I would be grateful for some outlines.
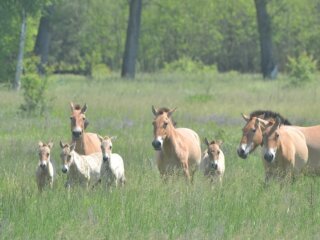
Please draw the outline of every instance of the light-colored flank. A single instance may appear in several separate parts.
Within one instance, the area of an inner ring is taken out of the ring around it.
[[[207,146],[207,148],[204,152],[202,160],[200,164],[200,169],[203,173],[203,174],[211,179],[211,181],[215,181],[217,178],[221,183],[222,181],[225,170],[225,159],[223,151],[221,149],[222,142],[220,141],[216,141],[214,140],[209,143],[206,137],[205,139],[205,143]]]
[[[40,192],[43,190],[46,185],[49,185],[51,189],[53,185],[54,171],[52,164],[50,160],[51,155],[51,150],[53,146],[52,142],[47,143],[49,144],[42,143],[40,140],[38,144],[39,150],[38,152],[39,156],[39,162],[36,171],[36,180],[38,188]]]
[[[156,160],[159,172],[164,177],[171,175],[177,170],[182,169],[187,179],[192,181],[194,173],[199,167],[201,159],[201,153],[200,140],[198,134],[194,131],[188,128],[175,128],[171,118],[175,109],[167,111],[160,112],[152,106],[152,111],[155,117],[153,121],[153,127],[154,139],[152,143],[153,146],[156,151]]]
[[[75,151],[76,143],[68,144],[63,144],[60,140],[60,146],[62,150],[60,155],[62,162],[62,172],[68,174],[66,185],[69,189],[72,186],[76,185],[80,185],[84,187],[88,187],[90,185],[94,185],[100,178],[100,171],[102,163],[102,153],[100,152],[95,153],[88,155],[80,155]]]
[[[279,121],[274,122],[270,121],[265,130],[263,134],[263,150],[266,182],[271,179],[283,179],[287,178],[291,179],[301,173],[305,168],[307,164],[308,158],[308,150],[305,137],[299,129],[283,125],[281,127]]]
[[[102,156],[103,162],[101,168],[101,179],[103,183],[106,182],[106,187],[108,188],[113,184],[115,184],[116,188],[119,184],[122,186],[125,184],[126,180],[125,176],[124,163],[122,158],[119,154],[115,153],[112,153],[112,140],[116,139],[114,138],[116,137],[109,137],[107,136],[103,137],[99,136],[101,143]]]
[[[85,112],[87,111],[87,107],[86,103],[82,108],[79,104],[75,105],[71,102],[70,104],[71,108],[71,115],[70,117],[71,123],[72,141],[76,143],[76,152],[82,155],[87,155],[98,152],[101,152],[100,143],[99,139],[97,134],[84,131],[88,125],[89,123],[87,119],[86,120]]]

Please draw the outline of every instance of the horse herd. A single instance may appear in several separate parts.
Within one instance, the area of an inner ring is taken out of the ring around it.
[[[270,111],[254,111],[249,116],[241,114],[246,123],[243,129],[243,134],[237,152],[239,157],[244,159],[260,145],[262,149],[262,159],[265,171],[265,182],[274,179],[280,180],[291,179],[302,173],[313,174],[320,174],[320,125],[307,127],[292,126],[289,121],[277,113]],[[202,154],[200,138],[197,133],[190,128],[178,128],[172,116],[176,109],[151,107],[154,115],[153,126],[154,139],[152,145],[155,151],[156,163],[161,176],[164,180],[178,172],[182,172],[188,181],[192,182],[195,171],[199,170],[213,182],[222,182],[225,169],[225,159],[221,146],[222,142],[218,140],[209,141],[206,137],[204,141],[207,147]],[[84,131],[88,125],[85,115],[87,108],[86,103],[83,107],[71,103],[71,124],[72,140],[70,144],[60,142],[62,167],[62,172],[67,174],[66,188],[79,185],[86,187],[95,186],[99,183],[105,184],[108,189],[114,184],[123,186],[126,182],[123,159],[118,153],[112,153],[112,141],[116,137],[102,137],[95,133],[91,133]],[[50,158],[50,152],[53,146],[52,141],[46,144],[39,141],[39,161],[36,173],[36,179],[40,193],[46,185],[53,186],[54,173]]]

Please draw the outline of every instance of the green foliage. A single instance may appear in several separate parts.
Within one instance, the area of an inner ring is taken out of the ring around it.
[[[45,110],[46,106],[46,98],[47,82],[47,78],[43,78],[41,77],[37,74],[32,73],[30,74],[26,74],[22,79],[22,88],[24,92],[23,94],[25,102],[20,106],[20,109],[29,114],[43,114]]]
[[[25,60],[25,68],[26,74],[22,78],[22,87],[23,91],[24,103],[20,107],[21,110],[29,114],[38,114],[42,115],[44,112],[47,106],[46,92],[48,87],[48,78],[45,76],[40,77],[37,71],[37,64],[39,63],[39,59],[35,58],[30,58]]]
[[[314,56],[309,55],[305,52],[301,54],[296,58],[288,56],[288,62],[287,67],[289,71],[289,75],[291,79],[291,83],[294,85],[299,85],[303,84],[312,80],[317,69],[317,61],[312,57]]]
[[[217,72],[217,69],[215,65],[210,66],[206,66],[200,61],[192,60],[191,58],[187,57],[183,57],[179,59],[171,62],[169,63],[165,63],[163,71],[166,72],[178,72],[193,73],[197,73],[205,71],[206,72]]]

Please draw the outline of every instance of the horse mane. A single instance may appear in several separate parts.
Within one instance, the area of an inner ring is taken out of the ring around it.
[[[161,114],[166,113],[170,112],[170,109],[166,107],[159,107],[161,108],[157,109],[157,115],[163,115]],[[170,118],[174,127],[176,127],[177,123],[170,115]]]
[[[289,120],[285,118],[280,114],[279,113],[267,110],[257,110],[250,113],[250,120],[253,117],[258,117],[262,115],[264,119],[271,119],[269,118],[276,120],[278,117],[280,120],[281,124],[288,125],[292,125]]]
[[[75,110],[81,110],[81,106],[78,104],[77,103],[74,107]]]

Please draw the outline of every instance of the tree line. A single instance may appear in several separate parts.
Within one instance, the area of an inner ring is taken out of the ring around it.
[[[219,71],[260,72],[267,78],[271,78],[275,70],[285,71],[288,57],[298,57],[301,53],[306,53],[318,60],[320,48],[320,31],[318,27],[320,22],[320,0],[200,0],[194,1],[174,0],[17,0],[2,0],[0,4],[0,36],[0,82],[14,83],[13,79],[25,69],[25,62],[29,60],[38,61],[39,72],[49,69],[55,73],[69,73],[91,75],[96,66],[103,66],[111,71],[122,71],[123,76],[134,76],[134,72],[153,72],[161,70],[166,64],[183,58],[187,58],[210,66],[215,65]]]

